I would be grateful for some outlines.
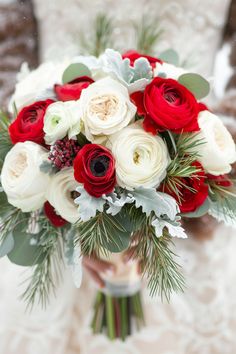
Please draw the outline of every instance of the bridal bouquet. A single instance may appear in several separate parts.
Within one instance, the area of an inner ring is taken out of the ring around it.
[[[54,290],[64,259],[70,268],[77,288],[81,282],[81,261],[83,256],[97,256],[115,261],[120,271],[112,277],[104,277],[106,287],[98,293],[92,327],[96,333],[108,327],[109,338],[119,337],[125,338],[130,332],[130,317],[134,316],[139,324],[144,320],[139,295],[140,277],[138,270],[140,262],[151,293],[169,299],[172,292],[184,290],[184,280],[171,245],[175,237],[187,238],[181,223],[181,217],[198,217],[207,213],[229,225],[236,225],[236,199],[233,183],[229,176],[231,166],[236,160],[236,150],[232,137],[220,119],[199,101],[209,93],[209,83],[198,74],[190,73],[171,63],[171,51],[163,53],[158,59],[130,51],[123,55],[108,48],[99,58],[80,56],[68,62],[43,64],[31,73],[24,67],[10,105],[11,120],[2,114],[0,129],[0,167],[1,171],[0,210],[0,256],[7,256],[13,263],[33,268],[23,297],[33,305],[37,300],[45,304],[50,291]],[[124,252],[129,252],[133,261],[130,267],[124,266],[121,260]]]

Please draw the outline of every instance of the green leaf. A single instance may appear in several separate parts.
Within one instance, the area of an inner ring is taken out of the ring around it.
[[[208,211],[210,207],[210,202],[208,198],[207,198],[205,202],[194,212],[186,213],[181,214],[182,217],[191,218],[198,218],[206,214],[207,214]]]
[[[20,230],[20,224],[13,232],[14,243],[14,247],[10,253],[9,252],[8,257],[12,263],[22,266],[32,266],[38,264],[42,262],[45,256],[44,253],[44,248],[35,244],[35,235],[30,234]]]
[[[0,257],[4,257],[6,255],[10,252],[11,252],[14,246],[14,239],[11,233],[9,233],[7,237],[3,240],[0,246]]]
[[[187,73],[182,75],[178,78],[178,82],[184,86],[188,89],[194,94],[197,99],[201,99],[205,97],[209,94],[210,90],[210,86],[209,82],[200,75],[193,73]]]
[[[157,57],[163,61],[173,65],[178,66],[179,64],[179,57],[178,53],[174,50],[173,49],[169,49],[164,51]]]
[[[62,82],[65,84],[77,78],[82,76],[86,76],[91,77],[91,72],[87,66],[81,63],[74,63],[70,65],[69,66],[65,71],[64,71],[62,79]]]

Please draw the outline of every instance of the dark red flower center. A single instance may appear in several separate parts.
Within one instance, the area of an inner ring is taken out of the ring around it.
[[[108,170],[109,166],[110,160],[107,156],[103,155],[92,160],[90,164],[90,168],[93,175],[97,177],[101,177],[105,175],[107,170]]]

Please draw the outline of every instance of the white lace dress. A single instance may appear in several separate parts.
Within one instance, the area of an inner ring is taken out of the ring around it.
[[[23,269],[10,264],[6,259],[0,260],[0,354],[78,354],[144,354],[234,354],[236,350],[236,312],[236,284],[235,280],[236,270],[235,258],[236,240],[235,232],[220,225],[212,241],[201,243],[191,239],[177,241],[176,252],[180,255],[186,275],[188,289],[184,295],[174,296],[170,304],[162,304],[159,299],[153,299],[148,296],[148,292],[144,288],[144,297],[147,326],[139,333],[132,336],[124,343],[119,341],[109,342],[104,336],[92,336],[89,327],[94,290],[91,280],[85,278],[81,290],[75,290],[69,274],[65,274],[65,279],[58,293],[58,297],[51,304],[45,312],[37,308],[30,314],[24,312],[24,303],[15,300],[20,291],[17,285],[22,278]],[[78,36],[81,28],[88,31],[93,17],[96,13],[106,11],[116,18],[116,36],[121,50],[131,48],[134,39],[130,33],[130,20],[139,20],[144,12],[160,15],[160,25],[166,31],[159,45],[161,50],[172,46],[181,53],[183,59],[189,59],[197,70],[208,76],[212,75],[212,66],[229,6],[229,0],[135,0],[93,0],[89,1],[79,0],[52,0],[48,1],[34,0],[36,13],[39,20],[41,57],[44,60],[73,55],[79,52]]]

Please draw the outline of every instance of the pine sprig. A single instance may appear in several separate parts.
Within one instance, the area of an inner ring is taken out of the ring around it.
[[[167,175],[162,186],[172,192],[178,196],[179,201],[181,201],[181,195],[179,190],[183,188],[188,189],[194,193],[195,191],[193,188],[184,182],[184,178],[198,178],[198,173],[202,170],[193,165],[193,164],[199,157],[198,149],[200,145],[204,144],[204,141],[196,135],[188,134],[172,135],[172,133],[168,133],[171,134],[171,138],[168,143],[172,145],[168,147],[171,152],[172,158],[167,170]]]
[[[149,55],[153,54],[155,47],[156,44],[160,38],[163,32],[160,28],[158,24],[158,19],[154,18],[154,19],[150,18],[150,16],[146,16],[144,15],[141,22],[133,24],[135,30],[136,36],[136,49],[142,53],[145,54],[149,54]]]
[[[46,219],[42,218],[40,227],[43,229],[40,235],[40,239],[38,241],[38,245],[42,246],[42,250],[38,257],[43,260],[41,262],[33,267],[33,272],[24,282],[28,283],[26,289],[22,295],[22,299],[27,302],[27,308],[32,309],[32,308],[36,302],[45,308],[49,301],[51,294],[55,294],[57,286],[61,278],[61,273],[63,265],[63,245],[62,241],[63,235],[63,230],[54,228]]]
[[[113,20],[105,14],[98,14],[94,21],[93,26],[93,31],[90,36],[86,36],[83,32],[80,37],[80,42],[81,46],[85,51],[85,52],[95,56],[97,57],[104,52],[106,48],[107,48],[113,45],[112,44],[113,39],[112,39],[114,27],[113,29]]]
[[[137,246],[133,254],[134,258],[142,259],[143,269],[143,274],[147,276],[148,282],[148,287],[150,290],[150,295],[153,296],[157,294],[163,299],[170,300],[170,297],[173,292],[183,292],[185,285],[184,278],[180,271],[180,267],[175,259],[176,257],[175,253],[171,250],[172,242],[170,237],[166,231],[162,237],[158,238],[156,237],[155,232],[148,219],[146,224],[139,232]]]

